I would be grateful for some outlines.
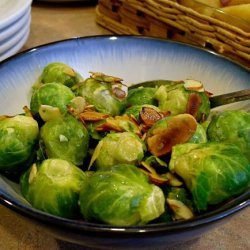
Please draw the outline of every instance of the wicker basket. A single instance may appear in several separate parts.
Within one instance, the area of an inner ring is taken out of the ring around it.
[[[124,34],[141,35],[165,38],[197,45],[211,49],[219,53],[229,57],[249,67],[250,67],[250,32],[244,30],[238,27],[229,24],[216,18],[199,13],[192,9],[182,5],[175,0],[99,0],[96,10],[96,19],[97,23],[112,31],[117,34]]]

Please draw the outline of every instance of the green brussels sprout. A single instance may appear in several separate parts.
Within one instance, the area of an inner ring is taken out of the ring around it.
[[[66,86],[63,85],[58,83],[47,83],[49,84],[42,85],[37,89],[34,91],[31,97],[30,106],[31,111],[34,115],[38,113],[41,106],[42,105],[48,105],[50,106],[59,108],[60,112],[64,115],[67,111],[67,106],[70,102],[75,96],[71,89]]]
[[[146,104],[151,105],[157,105],[157,101],[155,100],[154,95],[157,89],[156,88],[144,87],[138,87],[140,88],[130,89],[128,90],[127,103],[127,105],[128,107],[136,105],[142,105]]]
[[[79,194],[82,184],[85,182],[86,176],[85,172],[84,172],[73,164],[65,160],[59,159],[47,159],[39,164],[35,164],[22,175],[20,179],[20,185],[23,196],[30,202],[33,207],[48,213],[58,216],[68,218],[76,218],[80,214],[78,202],[79,200]]]
[[[54,119],[47,122],[41,127],[40,134],[41,140],[44,145],[46,154],[48,158],[58,158],[63,159],[69,161],[78,166],[83,164],[83,161],[87,154],[89,142],[89,136],[87,130],[83,124],[71,115],[67,115],[67,116]]]
[[[59,62],[52,62],[54,63],[50,63],[44,67],[43,71],[39,78],[39,82],[41,83],[45,83],[45,84],[54,82],[62,84],[66,86],[71,87],[78,83],[79,83],[82,78],[79,74],[74,71],[69,65]]]
[[[240,147],[240,148],[245,155],[250,161],[250,113],[242,110],[228,110],[223,112],[219,113],[212,117],[212,119],[207,129],[208,140],[213,141],[225,141],[233,143]]]
[[[115,116],[121,114],[124,110],[126,106],[126,98],[125,94],[126,94],[121,88],[119,84],[114,84],[110,82],[108,82],[97,80],[93,78],[89,78],[85,80],[81,86],[79,91],[79,95],[83,96],[89,104],[93,104],[97,111]],[[122,93],[121,98],[119,94],[121,91]],[[119,91],[114,91],[119,88]],[[119,86],[115,87],[113,86],[118,85],[119,85]]]
[[[165,200],[162,190],[157,186],[149,183],[147,176],[135,166],[126,164],[113,165],[109,170],[99,170],[94,173],[84,182],[80,192],[80,210],[85,220],[97,220],[111,225],[120,226],[128,226],[145,224],[159,217],[164,212]]]
[[[195,132],[192,137],[187,141],[190,143],[206,143],[207,141],[207,134],[205,129],[204,126],[198,123],[197,122],[197,127]]]
[[[233,144],[228,143],[208,142],[209,143],[196,144],[190,143],[180,144],[173,147],[169,167],[170,171],[174,172],[181,177],[184,181],[193,198],[194,204],[198,211],[203,211],[207,209],[209,205],[216,205],[232,197],[240,194],[248,188],[250,183],[250,164],[247,158],[243,154],[239,148]]]
[[[15,115],[17,116],[11,117],[4,116],[0,118],[0,171],[15,172],[21,168],[23,169],[25,164],[30,158],[33,154],[38,137],[39,133],[38,123],[31,117],[20,115]]]
[[[95,149],[95,151],[92,158],[91,163],[95,162],[95,167],[98,169],[108,169],[113,165],[122,163],[127,164],[134,164],[143,159],[144,155],[145,146],[143,141],[139,137],[133,133],[129,132],[124,132],[120,133],[112,133],[108,134],[101,140],[99,142]]]
[[[208,116],[210,112],[210,103],[209,98],[203,90],[202,92],[191,90],[187,88],[184,82],[173,82],[167,85],[163,85],[159,87],[155,94],[155,98],[158,102],[158,106],[162,111],[166,111],[171,113],[171,115],[175,115],[184,113],[188,113],[194,116],[197,121],[205,120]]]

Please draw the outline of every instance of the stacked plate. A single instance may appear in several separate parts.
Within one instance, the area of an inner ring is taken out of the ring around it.
[[[13,55],[21,49],[25,43],[28,38],[30,30],[31,14],[31,6],[32,0],[0,0],[0,62],[7,58]]]

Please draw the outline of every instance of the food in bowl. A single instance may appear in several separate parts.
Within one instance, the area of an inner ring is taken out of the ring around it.
[[[0,165],[3,174],[17,174],[20,178],[21,193],[36,208],[48,213],[66,218],[82,219],[86,221],[102,223],[117,226],[131,226],[159,222],[170,222],[178,220],[187,220],[205,212],[242,193],[249,188],[250,177],[249,150],[249,138],[250,114],[243,110],[222,112],[211,116],[209,101],[210,94],[199,81],[191,80],[176,81],[162,80],[154,80],[129,87],[123,84],[121,78],[93,72],[85,79],[67,64],[54,62],[47,65],[33,86],[30,106],[24,108],[25,113],[11,117],[2,116],[0,122],[3,144],[13,140],[12,145],[18,145],[25,140],[19,134],[18,126],[4,125],[12,119],[20,117],[31,120],[35,126],[29,155],[9,167]],[[13,161],[15,154],[21,152],[20,148],[12,147]],[[6,150],[3,146],[1,153],[4,159]],[[236,125],[231,123],[232,117],[238,121]],[[235,133],[228,133],[233,129]],[[28,126],[27,131],[32,131]]]

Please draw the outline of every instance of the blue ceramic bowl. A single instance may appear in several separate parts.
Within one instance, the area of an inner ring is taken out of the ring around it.
[[[63,62],[70,65],[85,77],[89,76],[89,71],[101,72],[123,78],[127,85],[143,81],[157,79],[164,79],[181,80],[190,78],[202,81],[208,91],[217,94],[239,90],[250,87],[250,73],[248,69],[234,62],[217,55],[212,52],[188,45],[154,38],[129,36],[100,36],[96,37],[75,38],[45,45],[23,52],[4,61],[0,64],[0,114],[16,114],[22,112],[22,107],[29,104],[29,92],[32,85],[39,75],[46,64],[57,61]],[[37,210],[31,207],[20,194],[19,186],[0,175],[0,202],[21,215],[39,225],[57,238],[91,247],[119,249],[136,249],[148,247],[153,248],[174,244],[196,238],[210,229],[224,222],[233,215],[249,205],[250,194],[249,190],[240,196],[228,202],[216,209],[189,221],[182,222],[154,224],[137,227],[117,227],[60,218]],[[240,106],[249,109],[250,103],[246,102]]]

